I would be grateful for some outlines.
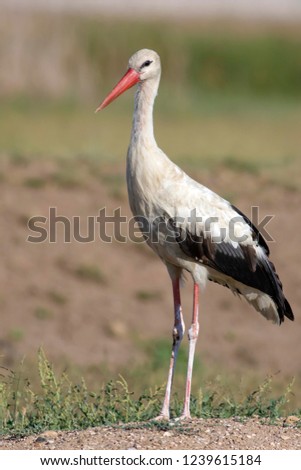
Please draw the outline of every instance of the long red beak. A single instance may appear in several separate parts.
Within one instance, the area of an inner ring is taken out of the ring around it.
[[[107,106],[120,95],[127,90],[136,84],[139,80],[139,73],[134,70],[135,69],[129,68],[127,72],[126,73],[117,84],[95,111],[96,113]]]

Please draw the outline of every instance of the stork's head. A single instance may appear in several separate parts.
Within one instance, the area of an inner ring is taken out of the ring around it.
[[[128,69],[126,73],[114,88],[99,106],[96,110],[96,112],[104,108],[114,100],[121,94],[139,82],[157,78],[160,77],[161,70],[160,57],[155,51],[147,49],[141,49],[131,56],[128,65]]]
[[[142,49],[137,52],[129,59],[128,68],[136,71],[139,76],[139,80],[141,81],[153,78],[155,78],[160,74],[161,70],[160,57],[155,51],[147,49]]]

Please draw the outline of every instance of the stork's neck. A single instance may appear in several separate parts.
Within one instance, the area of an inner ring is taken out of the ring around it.
[[[153,111],[154,101],[157,94],[160,78],[160,77],[143,81],[138,84],[138,86],[135,97],[135,103],[131,139],[131,145],[157,146],[154,136],[153,125]]]

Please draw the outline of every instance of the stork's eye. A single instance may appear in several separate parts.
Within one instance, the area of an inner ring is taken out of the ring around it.
[[[147,60],[142,64],[141,69],[145,67],[147,67],[153,62],[151,60]]]

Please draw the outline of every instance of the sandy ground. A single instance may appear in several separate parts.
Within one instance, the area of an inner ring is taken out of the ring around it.
[[[184,424],[174,423],[162,429],[149,429],[133,425],[118,427],[106,427],[89,429],[84,431],[63,432],[47,431],[38,436],[31,436],[20,439],[13,439],[7,438],[0,440],[0,449],[26,450],[30,449],[41,450],[73,450],[114,449],[125,450],[132,449],[136,450],[173,449],[193,450],[200,449],[206,450],[215,449],[247,449],[259,450],[301,449],[301,429],[294,427],[294,421],[279,422],[277,426],[273,425],[262,424],[258,419],[251,419],[245,422],[233,419],[217,420],[213,419],[199,420],[194,419]]]

